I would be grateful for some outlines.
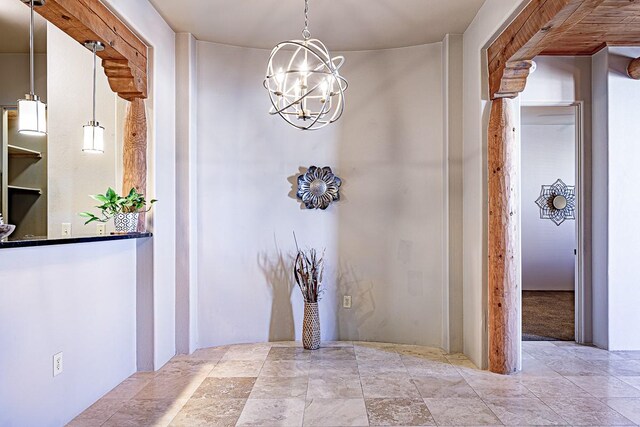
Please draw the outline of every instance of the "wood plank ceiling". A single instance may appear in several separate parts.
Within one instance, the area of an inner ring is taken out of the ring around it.
[[[587,14],[575,25],[564,32],[560,43],[556,43],[546,47],[541,54],[546,55],[592,55],[607,45],[624,46],[640,46],[640,1],[632,0],[604,0]]]

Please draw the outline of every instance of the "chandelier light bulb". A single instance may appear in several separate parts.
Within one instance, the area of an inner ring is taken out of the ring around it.
[[[329,84],[326,78],[321,84],[321,90],[323,97],[323,102],[326,102],[326,100],[329,96]]]
[[[279,68],[275,76],[276,82],[277,80],[278,85],[282,85],[283,81],[284,83],[285,76],[284,72],[282,68]]]
[[[340,118],[344,110],[344,93],[349,85],[338,71],[345,61],[343,56],[332,57],[324,44],[319,39],[312,39],[308,27],[308,0],[305,0],[305,24],[302,40],[291,40],[280,43],[274,47],[269,58],[267,70],[263,85],[268,91],[272,107],[269,112],[272,115],[279,115],[292,126],[302,130],[316,130],[336,121]]]

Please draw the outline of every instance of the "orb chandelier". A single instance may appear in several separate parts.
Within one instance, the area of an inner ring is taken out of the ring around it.
[[[344,64],[344,56],[337,56],[332,58],[326,46],[318,39],[312,39],[308,25],[308,0],[305,0],[304,14],[305,18],[302,40],[287,40],[276,45],[270,55],[266,75],[263,84],[268,91],[272,105],[269,114],[279,115],[290,124],[301,130],[316,130],[336,121],[340,118],[344,110],[344,93],[348,86],[347,82],[339,73],[339,68]]]

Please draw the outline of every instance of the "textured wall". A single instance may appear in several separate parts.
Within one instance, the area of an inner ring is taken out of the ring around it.
[[[136,301],[135,275],[136,265],[135,255],[137,240],[119,241],[14,249],[3,249],[0,258],[0,349],[0,363],[3,368],[0,384],[0,426],[58,426],[63,425],[136,370],[136,327],[135,323]],[[53,377],[53,355],[62,351],[64,371],[59,376]]]
[[[268,115],[269,99],[261,85],[269,51],[198,43],[198,231],[199,345],[203,347],[232,342],[299,339],[303,305],[298,290],[290,287],[290,258],[294,250],[292,231],[296,232],[301,245],[327,249],[326,292],[320,305],[324,339],[356,339],[442,345],[444,189],[442,71],[442,43],[394,50],[347,53],[343,73],[350,82],[345,113],[340,122],[317,132],[303,133]],[[343,178],[342,201],[325,211],[303,210],[295,198],[295,180],[301,168],[311,165],[330,166]],[[342,309],[342,295],[353,296],[353,309]]]

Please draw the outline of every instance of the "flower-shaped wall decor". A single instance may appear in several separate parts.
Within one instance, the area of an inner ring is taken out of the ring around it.
[[[541,191],[539,198],[535,202],[540,208],[540,219],[550,219],[558,226],[566,220],[575,220],[575,205],[576,201],[575,186],[568,186],[559,178],[553,185],[543,185]]]
[[[312,165],[305,174],[298,176],[298,187],[297,196],[305,205],[307,209],[326,209],[332,202],[340,199],[339,191],[341,184],[341,179],[334,175],[330,167],[326,167],[320,168]]]

